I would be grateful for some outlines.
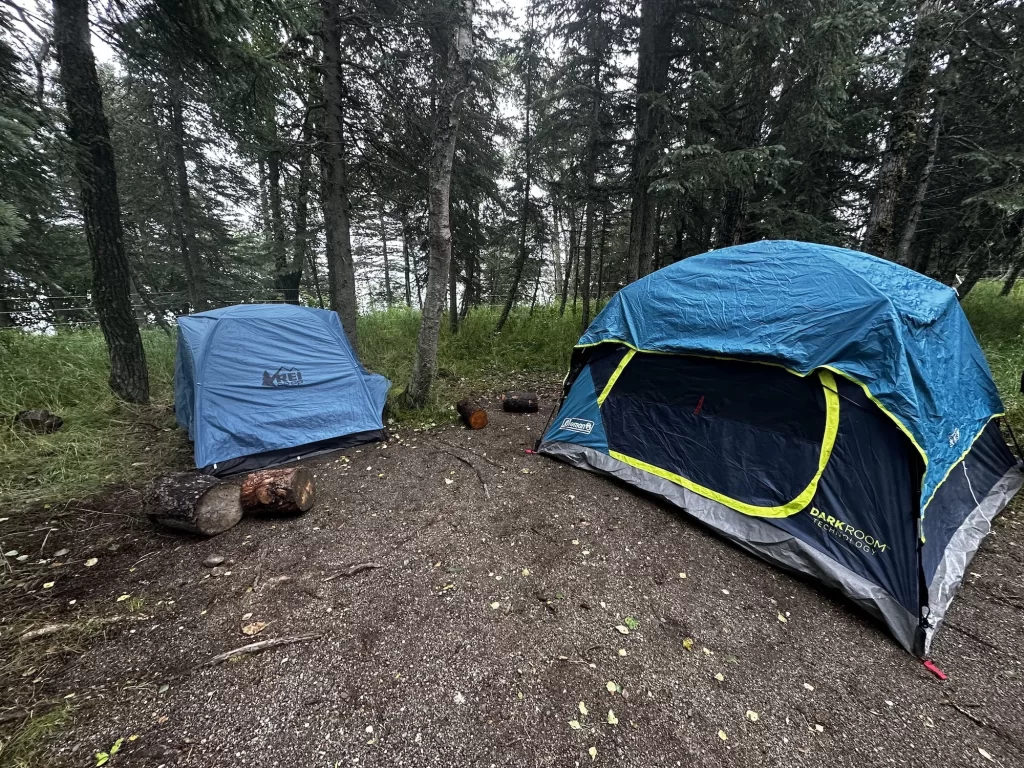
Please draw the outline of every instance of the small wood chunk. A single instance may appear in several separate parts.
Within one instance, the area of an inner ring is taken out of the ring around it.
[[[214,536],[231,528],[241,520],[242,510],[239,487],[202,473],[188,472],[161,476],[152,481],[145,494],[148,515],[154,522],[167,527],[205,536]]]
[[[539,401],[538,396],[535,392],[515,391],[508,391],[502,397],[502,406],[504,411],[516,413],[533,413],[538,411],[539,407]]]
[[[465,399],[457,403],[456,408],[463,421],[468,428],[475,430],[481,429],[487,426],[488,422],[488,418],[486,410],[482,406]]]
[[[308,511],[315,503],[315,485],[312,473],[309,469],[302,467],[285,468],[261,470],[249,474],[244,480],[241,491],[241,503],[246,512],[289,514],[296,515]]]

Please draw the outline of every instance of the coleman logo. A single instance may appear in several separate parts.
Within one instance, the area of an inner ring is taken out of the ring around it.
[[[811,507],[810,514],[815,520],[815,524],[832,535],[849,543],[867,554],[883,553],[887,551],[888,545],[862,530],[838,518],[823,512],[816,507]]]
[[[560,428],[567,431],[571,431],[586,434],[590,434],[594,426],[594,422],[589,420],[567,417],[561,423]]]
[[[303,384],[302,374],[300,370],[293,368],[288,368],[280,367],[272,374],[265,370],[263,373],[262,385],[266,387],[297,386]]]

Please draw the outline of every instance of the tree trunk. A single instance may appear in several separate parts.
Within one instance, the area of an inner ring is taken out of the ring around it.
[[[114,394],[128,402],[145,403],[149,400],[148,370],[140,333],[132,313],[129,282],[129,265],[125,253],[114,157],[90,40],[88,0],[54,0],[53,32],[67,111],[67,130],[75,150],[75,165],[79,186],[79,195],[91,259],[95,308],[107,346],[111,369],[109,382]]]
[[[603,278],[608,220],[608,209],[609,205],[606,199],[602,208],[602,214],[598,255],[598,267],[595,301],[599,306],[603,293]]]
[[[673,0],[642,0],[637,70],[636,107],[631,178],[632,193],[630,235],[628,248],[626,283],[631,282],[644,275],[644,264],[650,264],[654,214],[649,188],[660,145],[660,134],[667,110],[663,103],[668,80],[674,26],[680,5]]]
[[[402,240],[404,267],[404,293],[406,306],[412,308],[411,293],[411,277],[412,264],[411,266],[410,240],[412,236],[408,213],[405,209],[401,209]]]
[[[553,235],[551,244],[553,268],[554,284],[553,295],[557,295],[562,283],[561,242],[560,223],[560,212],[557,205],[552,205],[552,229]]]
[[[449,313],[449,324],[452,335],[458,334],[459,320],[457,286],[458,267],[456,258],[452,257],[449,264],[448,281]]]
[[[295,235],[293,245],[293,253],[289,269],[284,273],[278,275],[279,284],[286,302],[296,305],[300,303],[300,289],[304,265],[308,262],[312,262],[309,244],[308,213],[308,205],[311,185],[312,143],[313,134],[311,122],[308,118],[303,122],[302,133],[303,145],[299,163],[294,215]],[[319,280],[316,271],[312,268],[311,273],[316,292],[319,298]]]
[[[393,303],[393,293],[392,289],[387,245],[388,245],[383,206],[382,205],[379,214],[380,226],[382,245],[382,252],[384,267],[385,299],[387,308],[390,309]]]
[[[590,64],[591,109],[585,174],[587,198],[585,212],[585,224],[582,279],[582,312],[581,325],[584,332],[589,325],[591,317],[591,288],[595,221],[598,190],[595,184],[600,143],[600,122],[602,99],[601,64],[604,54],[601,36],[601,6],[598,4],[590,35]],[[577,284],[581,284],[578,273]]]
[[[155,479],[148,487],[144,495],[146,509],[151,520],[163,526],[203,536],[213,536],[228,530],[240,521],[243,513],[238,486],[204,474],[189,472],[162,476]]]
[[[256,512],[286,514],[300,514],[309,510],[315,502],[315,484],[312,472],[308,469],[300,467],[270,469],[255,471],[246,477],[241,488],[241,505],[246,513]]]
[[[171,82],[170,99],[170,119],[175,181],[178,201],[177,206],[180,218],[180,237],[182,256],[186,269],[186,275],[192,303],[198,312],[208,308],[203,266],[199,252],[194,213],[191,198],[185,151],[185,135],[183,102],[181,93],[182,85],[176,79]]]
[[[991,255],[988,246],[980,246],[967,260],[964,280],[957,288],[958,301],[962,302],[984,275],[990,261]]]
[[[287,253],[281,187],[281,169],[282,165],[281,148],[277,140],[275,127],[273,132],[272,145],[267,154],[268,184],[268,192],[270,208],[271,232],[270,247],[274,265],[274,284],[276,289],[282,291],[284,300],[288,301],[289,297],[286,293],[286,276],[289,271],[289,263]]]
[[[430,250],[427,285],[411,379],[406,394],[407,401],[415,408],[426,404],[434,377],[445,284],[451,259],[450,189],[455,146],[461,109],[468,87],[473,44],[472,20],[475,0],[463,0],[461,12],[453,22],[445,79],[437,103],[428,162],[428,235]]]
[[[890,123],[887,141],[862,244],[862,250],[887,259],[893,259],[893,231],[895,210],[906,174],[907,162],[916,142],[921,107],[927,88],[932,58],[938,46],[939,19],[937,0],[922,0],[917,9],[914,35],[908,49],[906,61],[897,90],[895,110]]]
[[[913,199],[905,220],[902,234],[896,254],[896,261],[903,265],[909,265],[909,252],[914,239],[923,204],[927,193],[929,182],[935,163],[941,129],[942,115],[942,104],[941,100],[936,103],[935,111],[929,131],[926,160],[916,185]]]
[[[495,329],[495,333],[500,333],[517,299],[523,272],[529,254],[527,243],[532,175],[531,111],[533,100],[533,74],[532,70],[534,51],[533,7],[531,3],[528,13],[528,27],[525,34],[524,56],[526,60],[524,91],[524,131],[522,144],[524,156],[524,172],[521,196],[521,204],[517,251],[509,293]]]
[[[578,247],[579,233],[574,207],[570,206],[569,212],[570,226],[569,251],[567,255],[564,277],[561,290],[561,299],[559,311],[560,316],[564,316],[568,295],[569,286],[572,276],[574,263]]]
[[[1004,279],[999,295],[1003,297],[1010,295],[1021,271],[1024,266],[1024,230],[1022,230],[1017,239],[1017,243],[1014,249],[1012,264]]]
[[[341,69],[341,36],[339,0],[321,0],[323,51],[322,63],[325,110],[324,131],[325,139],[322,156],[324,174],[323,209],[326,234],[326,248],[331,309],[337,313],[353,349],[358,350],[356,285],[350,233],[350,206],[344,140],[344,106],[345,92]]]

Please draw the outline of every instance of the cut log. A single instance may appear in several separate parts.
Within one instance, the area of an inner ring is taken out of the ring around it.
[[[538,411],[539,407],[538,395],[534,392],[514,391],[508,391],[502,397],[502,406],[504,411],[516,413],[533,413]]]
[[[205,536],[214,536],[231,528],[241,520],[242,510],[239,487],[210,476],[192,472],[166,475],[156,478],[147,489],[145,496],[148,515],[155,523],[171,528]]]
[[[482,406],[465,399],[457,403],[456,408],[463,421],[468,428],[475,430],[481,429],[487,426],[488,418],[486,410]]]
[[[261,470],[249,474],[244,480],[241,491],[242,507],[246,513],[263,513],[300,514],[310,509],[315,501],[315,485],[313,475],[309,469],[298,467]]]

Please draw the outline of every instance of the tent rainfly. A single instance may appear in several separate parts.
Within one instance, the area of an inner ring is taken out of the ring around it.
[[[671,502],[752,554],[835,588],[883,620],[901,646],[925,657],[968,565],[995,517],[1022,485],[1022,474],[1000,431],[1001,402],[986,360],[952,289],[902,266],[851,250],[791,241],[766,241],[723,249],[677,262],[622,289],[594,320],[575,348],[558,415],[542,439],[539,451],[579,467],[606,474]]]
[[[358,361],[335,312],[285,304],[245,304],[180,317],[175,372],[175,407],[177,419],[194,443],[195,465],[208,474],[227,475],[276,465],[304,457],[384,438],[382,411],[390,384],[385,377],[368,372]]]

